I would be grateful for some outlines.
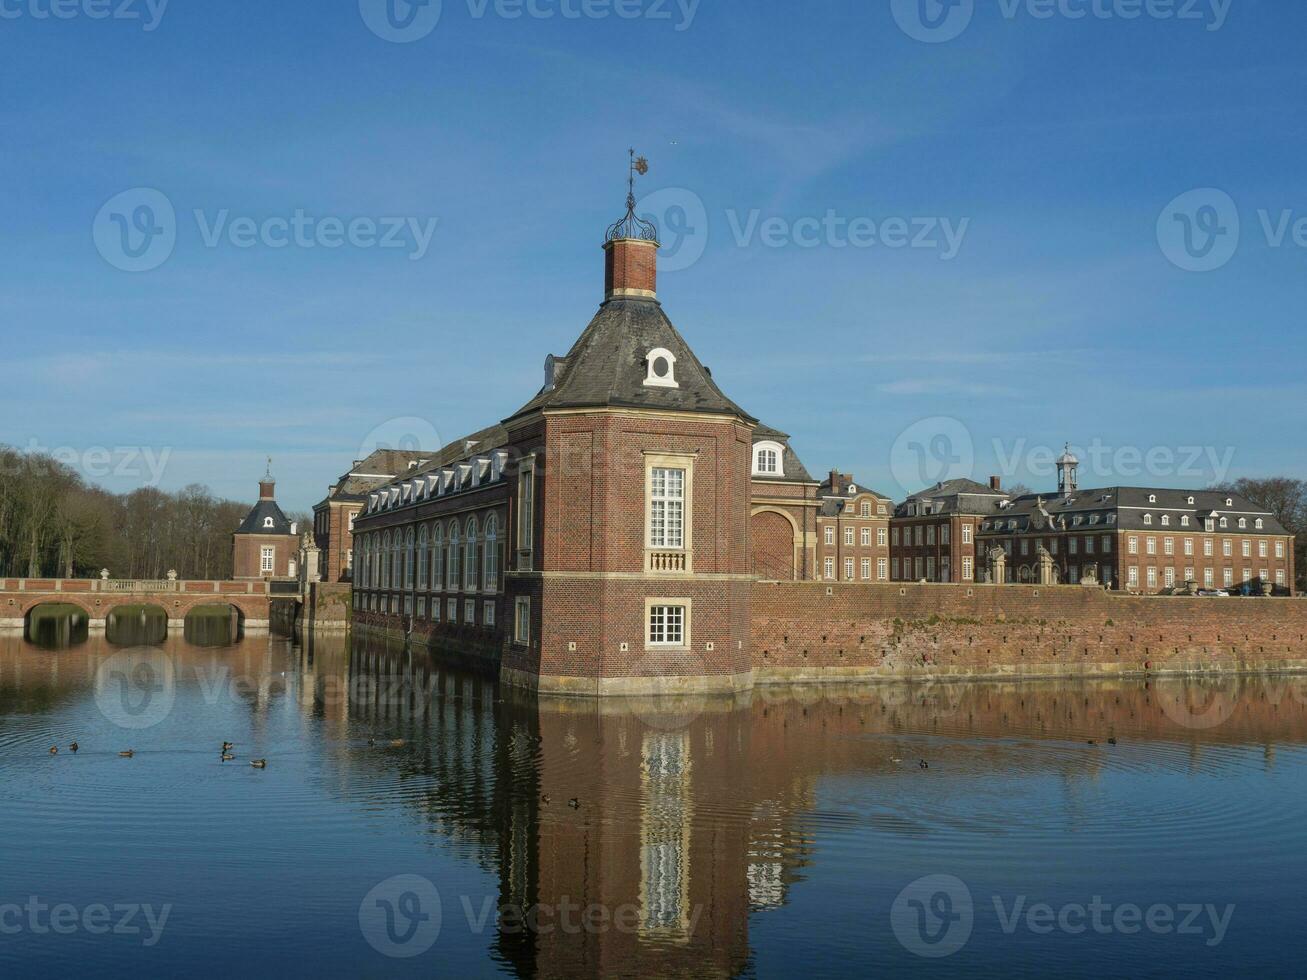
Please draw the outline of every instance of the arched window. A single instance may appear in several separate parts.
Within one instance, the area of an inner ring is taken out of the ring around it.
[[[263,524],[264,529],[270,529],[274,527],[274,519],[271,517],[265,517]]]
[[[1256,529],[1260,530],[1264,529],[1264,519],[1258,518],[1255,523]]]
[[[498,549],[497,518],[496,514],[489,514],[486,519],[484,538],[483,589],[490,594],[496,592],[498,587],[498,576],[499,558]]]
[[[386,531],[383,537],[383,543],[381,559],[382,563],[381,588],[389,588],[390,582],[391,568],[389,556],[391,536],[390,532]]]
[[[1151,514],[1145,514],[1142,522],[1146,525],[1150,525],[1153,523]]]
[[[419,530],[418,535],[417,570],[417,588],[421,591],[426,591],[428,587],[429,557],[429,528],[424,523]]]
[[[1170,526],[1170,515],[1162,515],[1161,522],[1162,526]]]
[[[1240,529],[1246,529],[1247,526],[1247,522],[1246,518],[1239,518],[1238,525]]]
[[[404,588],[411,590],[414,584],[415,534],[412,527],[406,531],[404,554]]]
[[[432,570],[431,579],[432,589],[438,591],[443,588],[444,558],[444,540],[443,525],[436,524],[433,530],[432,559]]]
[[[478,527],[476,517],[470,517],[466,525],[464,584],[465,591],[476,591],[478,584],[479,563],[478,558]]]
[[[461,545],[459,527],[457,521],[451,521],[449,525],[447,572],[447,591],[458,591],[460,587],[461,555]]]
[[[400,531],[395,530],[392,536],[391,559],[391,588],[396,589],[402,588],[402,557],[404,552],[403,541]]]

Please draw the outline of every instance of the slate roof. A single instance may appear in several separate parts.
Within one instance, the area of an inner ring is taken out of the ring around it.
[[[291,523],[274,500],[260,499],[241,523],[235,533],[241,534],[286,535],[292,534]],[[273,522],[272,527],[264,527],[265,519],[271,517]]]
[[[1002,529],[982,528],[982,533],[997,534],[1043,533],[1052,528],[1069,530],[1101,528],[1155,532],[1200,532],[1205,530],[1205,519],[1215,511],[1218,521],[1215,533],[1285,535],[1289,533],[1269,512],[1233,492],[1181,490],[1129,487],[1110,487],[1078,490],[1068,496],[1029,494],[1015,499],[1011,506],[994,515],[1003,522]],[[1219,527],[1219,517],[1227,517],[1227,528]],[[1246,518],[1247,528],[1238,527],[1239,518]],[[1191,519],[1186,528],[1180,519],[1186,515]],[[1152,524],[1145,524],[1145,515],[1152,515]],[[1256,527],[1256,519],[1264,521],[1261,530]],[[1168,525],[1161,524],[1164,516],[1171,518]],[[1015,529],[1007,526],[1013,521],[1017,522]]]
[[[606,301],[563,359],[555,359],[555,384],[542,390],[510,418],[543,409],[610,407],[630,407],[736,415],[750,422],[756,421],[722,393],[715,382],[671,323],[655,299],[620,297]],[[657,348],[667,349],[675,358],[676,388],[645,385],[647,352]]]
[[[939,483],[910,495],[895,508],[895,516],[902,518],[926,515],[914,512],[923,501],[931,502],[931,516],[949,514],[985,515],[997,512],[999,503],[1009,498],[1005,492],[969,479],[954,479]]]
[[[755,444],[766,441],[780,443],[784,450],[781,463],[782,473],[766,475],[753,474],[751,478],[756,481],[771,482],[803,482],[810,483],[815,481],[789,443],[790,435],[768,426],[760,424],[753,431],[752,442]]]
[[[332,500],[347,501],[362,501],[370,491],[391,482],[395,477],[408,474],[411,463],[421,463],[432,456],[432,451],[378,449],[354,466],[336,482],[336,489],[322,503]]]

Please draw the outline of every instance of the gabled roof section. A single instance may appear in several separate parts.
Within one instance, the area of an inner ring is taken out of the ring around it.
[[[723,394],[704,367],[654,299],[619,297],[606,301],[566,355],[557,362],[553,386],[542,390],[510,419],[543,409],[619,407],[707,413],[737,416],[749,422],[757,421]],[[675,359],[674,371],[676,386],[647,385],[646,354],[655,349],[666,349]]]
[[[779,444],[783,450],[781,465],[782,472],[775,474],[752,473],[751,480],[764,482],[811,483],[816,482],[806,469],[789,442],[790,435],[763,424],[759,424],[753,431],[752,442],[755,447],[761,442],[770,442]]]
[[[240,534],[281,535],[292,535],[291,523],[274,500],[261,499],[254,506],[242,522],[235,533]],[[270,527],[264,525],[269,518],[272,523]]]

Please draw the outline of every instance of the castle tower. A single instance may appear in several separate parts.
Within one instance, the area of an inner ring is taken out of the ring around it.
[[[1064,496],[1076,492],[1078,488],[1078,468],[1079,460],[1071,451],[1068,443],[1064,453],[1057,461],[1059,493]]]
[[[501,672],[506,681],[540,689],[592,694],[735,689],[750,684],[749,619],[750,571],[749,511],[751,439],[756,420],[725,396],[663,311],[656,292],[657,229],[635,213],[634,177],[648,166],[634,159],[626,214],[605,235],[604,301],[566,356],[548,358],[544,388],[504,423],[518,464],[505,588],[511,618]]]
[[[299,543],[296,525],[289,520],[275,500],[275,479],[271,473],[271,459],[267,470],[259,482],[259,499],[233,534],[233,578],[239,580],[252,580],[295,577],[298,570],[296,564]]]

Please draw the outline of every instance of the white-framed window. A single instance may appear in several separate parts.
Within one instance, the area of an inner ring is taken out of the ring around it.
[[[1241,529],[1247,529],[1247,519],[1242,517],[1238,519],[1238,527]]]
[[[496,605],[494,601],[484,601],[482,607],[483,611],[482,620],[484,627],[495,627],[495,621]]]
[[[446,602],[446,620],[451,624],[456,624],[458,621],[458,600],[450,597]]]
[[[1264,529],[1264,520],[1261,518],[1257,518],[1255,523],[1255,527],[1258,531]]]
[[[974,567],[973,558],[969,556],[964,556],[962,560],[962,578],[966,581],[972,581],[974,574]]]
[[[682,549],[685,544],[685,501],[686,471],[682,469],[654,466],[650,472],[649,498],[650,502],[649,544],[651,548]]]
[[[514,599],[514,642],[520,645],[529,645],[531,634],[531,597],[521,596]]]
[[[1224,529],[1228,528],[1228,518],[1222,516],[1219,520],[1219,524],[1220,528]]]
[[[464,617],[463,622],[466,624],[475,624],[476,612],[476,600],[467,598],[464,602]]]
[[[486,517],[484,536],[483,590],[488,593],[495,593],[498,589],[499,572],[498,521],[497,515],[492,513]]]
[[[274,572],[275,568],[274,564],[275,560],[275,547],[265,546],[260,548],[260,568],[262,573],[270,573]]]
[[[648,352],[645,359],[647,371],[646,377],[643,383],[647,386],[674,388],[679,387],[675,377],[675,369],[676,357],[669,351],[663,348],[655,348]]]
[[[444,585],[444,565],[445,559],[444,546],[444,532],[443,525],[437,524],[433,526],[431,538],[431,590],[436,591],[442,590]]]
[[[860,543],[862,547],[869,547],[871,544],[871,529],[868,527],[863,527],[860,531]]]
[[[418,535],[417,564],[417,588],[422,591],[427,590],[429,580],[428,575],[430,567],[429,558],[429,529],[427,525],[422,525],[419,530]]]
[[[1233,553],[1233,541],[1230,539],[1223,539],[1222,544],[1223,557],[1231,557]]]
[[[846,582],[854,579],[854,570],[855,562],[853,558],[846,558],[844,561],[844,575]]]
[[[922,546],[924,538],[924,530],[922,525],[916,525],[914,528],[914,541],[917,546]]]
[[[1205,557],[1212,557],[1214,554],[1214,543],[1212,539],[1209,538],[1204,540],[1204,546],[1203,551]]]
[[[950,525],[946,524],[940,528],[940,541],[942,545],[949,545],[951,542],[951,529]]]
[[[753,474],[761,476],[773,476],[782,475],[783,446],[774,442],[759,442],[754,446],[753,459]]]
[[[1285,546],[1283,541],[1277,541],[1275,545],[1275,557],[1278,559],[1283,559],[1285,552]]]
[[[883,547],[887,545],[888,533],[887,529],[884,527],[877,528],[877,545]]]
[[[1241,542],[1241,548],[1242,556],[1246,558],[1251,556],[1251,541],[1246,539]]]
[[[1024,556],[1028,556],[1030,552],[1030,539],[1022,539],[1020,543],[1020,553]],[[1074,552],[1074,538],[1071,542],[1072,546],[1072,552]]]
[[[854,543],[855,528],[851,526],[846,526],[844,530],[844,542],[845,546],[852,546]]]
[[[1209,567],[1204,569],[1203,578],[1205,588],[1212,588],[1214,584],[1214,570]]]
[[[1059,555],[1059,540],[1055,538],[1049,541],[1048,546],[1051,555]]]
[[[864,501],[861,502],[860,509],[860,516],[866,518],[871,516],[871,505],[870,501]]]
[[[442,604],[439,598],[431,598],[431,620],[435,623],[441,622],[442,616]]]
[[[1194,543],[1192,538],[1184,538],[1183,550],[1184,556],[1194,556]]]
[[[891,530],[891,537],[892,545],[896,547],[900,545],[900,529],[894,526]]]
[[[1170,588],[1175,585],[1175,569],[1172,567],[1167,567],[1164,571],[1164,583],[1165,587]]]
[[[1127,571],[1127,581],[1130,588],[1137,588],[1139,584],[1139,571],[1137,566],[1130,566]]]
[[[972,544],[973,527],[969,524],[963,524],[961,528],[962,532],[962,544]]]
[[[1157,551],[1157,543],[1155,537],[1149,536],[1146,540],[1146,555],[1156,555]]]
[[[1164,554],[1168,556],[1174,555],[1174,539],[1171,537],[1165,537],[1163,544]]]
[[[884,581],[888,579],[889,565],[888,559],[882,557],[877,560],[877,580]]]
[[[835,530],[833,526],[827,525],[824,530],[824,543],[829,546],[833,546],[835,543]]]
[[[274,529],[274,519],[270,516],[264,518],[263,527],[266,529]]]
[[[1186,566],[1184,572],[1186,582],[1192,582],[1196,581],[1195,576],[1195,571],[1193,566]]]
[[[1153,521],[1151,514],[1145,514],[1143,518],[1143,523],[1146,525],[1152,525]]]
[[[1157,587],[1157,569],[1150,565],[1147,569],[1147,586],[1149,589],[1153,589]]]
[[[1224,586],[1228,588],[1233,585],[1233,569],[1228,567],[1223,569],[1223,578]]]
[[[1282,569],[1277,569],[1275,573],[1275,581],[1278,586],[1285,586],[1285,571]]]
[[[350,511],[347,518],[349,531],[352,533],[354,529],[356,519],[358,515],[358,511]]]
[[[1101,549],[1104,554],[1110,554],[1113,550],[1113,539],[1111,535],[1103,535],[1101,539]]]
[[[415,531],[410,527],[407,531],[405,537],[404,560],[404,576],[403,580],[405,589],[412,589],[414,584],[415,544]]]
[[[834,558],[828,557],[824,559],[823,566],[824,578],[828,580],[835,578],[834,563]]]
[[[475,592],[479,586],[478,537],[478,525],[476,517],[469,517],[466,524],[464,574],[464,591],[469,592]]]
[[[1138,536],[1130,536],[1128,539],[1128,553],[1132,555],[1138,554]]]
[[[671,605],[653,604],[649,606],[647,643],[651,646],[671,646],[680,647],[686,645],[686,617],[687,607],[682,605]]]
[[[1258,557],[1263,558],[1268,557],[1268,543],[1264,540],[1260,540],[1258,543]]]
[[[518,556],[517,568],[528,571],[533,569],[534,522],[534,482],[535,464],[534,457],[530,457],[522,462],[519,473],[516,527],[517,525],[516,544]]]
[[[929,545],[934,545],[936,538],[936,529],[934,524],[926,526],[926,543]]]
[[[459,526],[457,520],[451,520],[448,526],[448,545],[446,569],[446,591],[454,592],[459,590],[461,583],[461,567],[462,547]],[[451,621],[456,621],[457,617],[456,613],[451,617]]]
[[[1186,528],[1190,526],[1191,521],[1189,515],[1183,515],[1181,518],[1181,526]]]

